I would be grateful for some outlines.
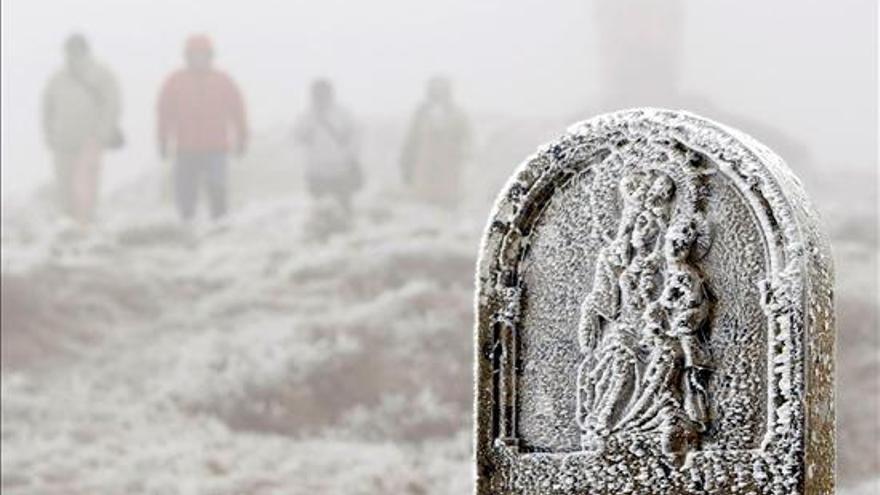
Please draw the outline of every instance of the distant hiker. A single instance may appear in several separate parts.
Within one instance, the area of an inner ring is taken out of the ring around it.
[[[207,192],[212,219],[218,219],[227,213],[227,156],[233,150],[240,156],[245,152],[248,141],[248,131],[244,100],[238,87],[228,74],[213,67],[214,50],[210,39],[203,35],[194,35],[187,40],[184,51],[186,66],[172,73],[162,87],[158,102],[158,140],[160,153],[164,160],[173,151],[175,159],[174,178],[176,204],[181,218],[187,222],[195,216],[200,188]]]
[[[307,188],[311,196],[320,202],[326,199],[332,200],[345,216],[350,216],[352,196],[362,187],[362,173],[358,153],[358,133],[353,119],[346,109],[337,104],[332,83],[324,79],[319,79],[312,83],[310,108],[298,120],[294,129],[294,140],[304,148],[306,161],[305,174]]]
[[[462,178],[464,162],[468,158],[472,141],[470,128],[466,115],[453,100],[451,82],[443,77],[434,77],[428,83],[425,99],[417,109],[412,119],[403,149],[400,162],[404,183],[412,188],[421,199],[444,207],[453,208],[459,204],[462,198]]]
[[[65,65],[52,76],[43,94],[42,107],[42,120],[46,143],[54,156],[55,173],[60,195],[60,203],[66,213],[83,225],[89,224],[94,218],[100,186],[101,160],[104,149],[122,147],[124,141],[119,126],[121,107],[119,87],[114,75],[105,67],[93,59],[88,42],[82,34],[73,34],[64,43]]]

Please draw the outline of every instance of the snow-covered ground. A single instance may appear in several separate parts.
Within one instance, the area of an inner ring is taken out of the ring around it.
[[[453,215],[374,189],[360,198],[353,230],[320,243],[306,235],[309,206],[300,195],[240,198],[232,218],[222,224],[181,227],[155,194],[159,180],[148,178],[108,196],[99,228],[85,235],[57,220],[41,199],[5,209],[2,239],[2,491],[11,494],[463,494],[471,490],[472,298],[475,257],[488,202],[515,161],[499,155],[487,161],[507,165],[481,171],[472,207]],[[837,263],[839,318],[839,472],[844,494],[877,493],[880,462],[876,455],[880,431],[877,418],[878,372],[876,215],[868,209],[844,207],[844,200],[818,199],[832,232]]]
[[[31,224],[7,226],[3,236],[3,492],[19,493],[464,493],[470,484],[472,273],[479,226],[448,219],[442,229],[423,221],[443,214],[411,205],[396,211],[368,205],[361,209],[354,231],[318,244],[302,237],[306,205],[296,201],[275,201],[241,211],[226,224],[182,229],[173,220],[128,218],[83,237],[63,225],[34,232]]]

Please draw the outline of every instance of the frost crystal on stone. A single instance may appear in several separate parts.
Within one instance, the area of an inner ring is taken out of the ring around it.
[[[484,236],[478,275],[477,316],[477,493],[688,494],[832,494],[834,484],[833,333],[832,269],[827,242],[796,178],[776,155],[747,135],[688,113],[640,108],[601,116],[574,126],[561,138],[543,147],[520,167],[499,197]]]

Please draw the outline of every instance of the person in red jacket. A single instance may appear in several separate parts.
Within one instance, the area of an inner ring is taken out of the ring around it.
[[[174,168],[175,199],[180,216],[187,222],[195,216],[200,188],[206,190],[213,220],[222,217],[227,212],[227,157],[233,151],[242,156],[246,148],[248,137],[245,106],[240,90],[230,76],[212,66],[214,51],[210,39],[202,34],[188,38],[185,47],[185,67],[172,73],[162,87],[158,102],[158,135],[159,151],[164,160],[173,151],[176,158]]]

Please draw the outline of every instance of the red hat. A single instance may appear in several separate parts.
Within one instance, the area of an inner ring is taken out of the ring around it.
[[[185,53],[205,53],[209,54],[213,53],[213,46],[211,40],[207,35],[197,34],[189,37],[186,42],[185,49]]]

